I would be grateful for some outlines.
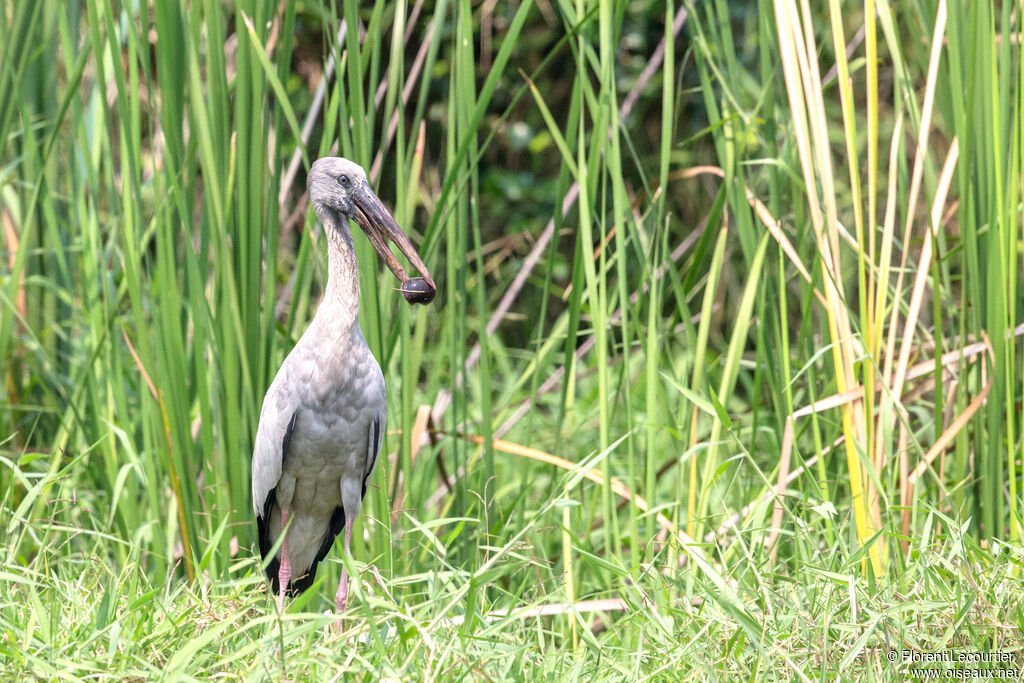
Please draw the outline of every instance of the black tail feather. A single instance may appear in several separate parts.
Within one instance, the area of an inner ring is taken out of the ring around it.
[[[285,593],[290,597],[297,597],[313,584],[319,563],[326,557],[339,533],[345,528],[345,516],[343,507],[335,507],[316,555],[310,567],[306,568],[301,575],[295,575],[300,569],[293,566],[293,575]],[[276,504],[276,488],[267,496],[262,515],[257,516],[258,536],[261,556],[266,560],[274,545],[275,539],[271,536],[270,523],[271,512]],[[280,560],[276,554],[267,564],[265,570],[272,593],[276,595],[280,592],[279,578]]]

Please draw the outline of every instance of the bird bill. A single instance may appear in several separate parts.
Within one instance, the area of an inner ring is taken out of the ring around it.
[[[436,287],[424,263],[407,237],[382,202],[367,184],[363,183],[361,188],[352,198],[357,210],[355,220],[363,230],[378,253],[403,286],[411,279],[406,273],[387,244],[387,240],[393,242],[405,256],[413,267],[418,271],[429,286],[429,298],[422,291],[418,297],[412,299],[405,297],[412,303],[428,303],[433,297]]]

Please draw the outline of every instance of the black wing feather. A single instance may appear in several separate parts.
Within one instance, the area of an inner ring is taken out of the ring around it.
[[[330,551],[336,538],[345,527],[345,515],[343,507],[335,507],[315,558],[306,573],[289,581],[286,594],[292,597],[298,596],[313,584],[318,566]],[[276,486],[267,496],[262,513],[257,519],[260,552],[265,561],[270,553],[274,544],[271,538],[269,526],[270,514],[276,502]],[[277,595],[280,591],[278,576],[280,566],[280,561],[276,555],[266,564],[266,573],[273,593]],[[375,459],[380,448],[380,418],[374,418],[369,436],[376,447],[371,451]],[[293,415],[286,430],[282,445],[282,464],[287,455],[296,417]],[[362,485],[362,497],[365,498],[369,473],[373,468],[371,462]]]
[[[271,536],[270,523],[270,516],[276,501],[276,486],[269,493],[264,503],[262,513],[257,517],[258,539],[261,556],[266,560],[272,550],[274,542]],[[275,554],[266,565],[265,572],[276,595],[280,590],[278,575],[280,567],[280,560]],[[295,427],[297,415],[297,410],[290,418],[283,437],[281,450],[282,470],[290,449],[290,443]],[[315,572],[311,571],[295,580],[290,581],[287,593],[294,597],[310,586]],[[311,569],[315,569],[315,563]]]
[[[325,533],[315,558],[307,572],[298,577],[294,577],[290,580],[286,593],[290,597],[296,597],[305,591],[313,584],[319,563],[325,558],[333,545],[334,540],[343,529],[345,525],[345,516],[343,507],[336,507],[332,514],[328,528]],[[271,492],[268,498],[269,505],[265,509],[265,515],[257,520],[260,533],[260,547],[261,555],[266,559],[273,545],[270,539],[268,522],[270,507],[276,500],[275,492]],[[272,591],[276,596],[280,591],[278,575],[280,567],[280,559],[275,555],[266,566],[266,573]]]
[[[365,498],[369,476],[372,471],[381,446],[380,437],[380,429],[381,425],[379,416],[375,416],[371,426],[370,437],[371,441],[368,445],[368,452],[371,459],[366,468],[361,491],[361,497]]]

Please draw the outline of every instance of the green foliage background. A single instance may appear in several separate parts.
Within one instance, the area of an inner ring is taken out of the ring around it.
[[[857,379],[870,387],[886,360],[869,343],[863,272],[907,272],[885,304],[907,315],[914,275],[924,268],[928,294],[914,330],[913,360],[933,367],[911,383],[882,448],[859,442],[857,454],[877,495],[878,534],[858,535],[841,411],[833,406],[794,417],[792,480],[773,496],[789,416],[839,392],[828,318],[816,296],[828,280],[809,205],[828,198],[808,185],[776,28],[780,3],[558,2],[315,3],[298,0],[13,2],[0,8],[0,354],[4,393],[0,405],[0,671],[4,678],[283,678],[318,680],[343,671],[406,678],[492,678],[891,677],[888,649],[1020,649],[1022,381],[1022,59],[1013,4],[914,2],[897,6],[812,3],[803,20],[823,74],[819,82],[837,178],[852,155],[879,198],[865,230],[881,239],[889,201],[896,225],[916,225],[909,241],[897,230],[891,263],[882,263],[852,226],[867,197],[848,177],[835,187],[847,299],[841,308],[864,352],[856,360]],[[311,317],[325,277],[324,245],[302,196],[309,162],[332,153],[374,169],[373,184],[422,253],[441,291],[431,308],[407,307],[361,237],[362,327],[389,383],[389,436],[349,560],[360,573],[342,636],[328,631],[341,544],[311,590],[280,616],[263,590],[249,499],[249,456],[265,387]],[[940,224],[926,219],[954,138],[960,156]],[[921,205],[908,214],[917,139],[926,131]],[[849,41],[850,79],[836,78],[832,19]],[[906,477],[945,433],[951,437],[913,488]],[[774,219],[811,277],[806,281],[755,204]],[[419,407],[432,407],[432,436],[412,442]],[[870,80],[862,41],[878,47],[879,81]],[[941,357],[983,340],[988,349],[943,365]],[[935,259],[918,263],[927,229],[933,230]],[[936,74],[933,110],[925,107],[928,74]],[[859,126],[844,129],[844,106]]]

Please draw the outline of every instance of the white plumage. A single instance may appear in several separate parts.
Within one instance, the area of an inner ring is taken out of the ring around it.
[[[357,221],[402,285],[402,292],[410,302],[429,303],[436,289],[420,258],[386,209],[367,184],[364,170],[346,159],[326,158],[314,162],[307,180],[312,205],[328,237],[329,276],[324,298],[307,330],[284,361],[264,398],[252,461],[252,490],[262,556],[266,559],[284,529],[289,528],[279,550],[267,565],[267,575],[283,609],[285,594],[297,594],[312,585],[318,563],[326,556],[339,532],[345,531],[345,553],[349,550],[353,523],[358,515],[368,482],[376,465],[386,426],[386,395],[382,370],[367,346],[358,323],[359,305],[358,268],[347,219]],[[396,244],[424,277],[410,279],[385,244],[385,237]],[[335,600],[340,614],[347,600],[347,578],[344,567]]]

